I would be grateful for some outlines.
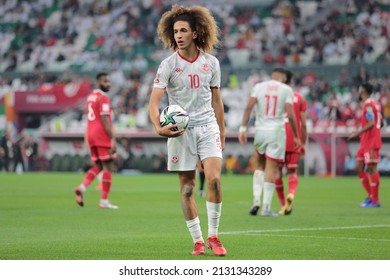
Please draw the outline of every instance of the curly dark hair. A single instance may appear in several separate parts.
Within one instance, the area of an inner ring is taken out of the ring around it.
[[[170,11],[165,12],[159,22],[157,29],[157,34],[165,47],[176,51],[178,47],[174,38],[173,26],[176,21],[184,21],[188,22],[193,32],[195,30],[198,36],[194,39],[196,47],[208,53],[212,51],[214,47],[218,47],[220,44],[218,37],[219,33],[219,29],[213,16],[207,8],[200,6],[187,7],[178,5],[173,5]]]

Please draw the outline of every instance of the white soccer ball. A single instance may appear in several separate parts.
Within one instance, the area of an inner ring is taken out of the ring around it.
[[[178,131],[176,130],[186,129],[189,123],[190,118],[189,117],[188,113],[182,108],[178,105],[170,105],[165,108],[162,111],[160,115],[160,124],[162,127],[171,124],[175,124],[178,126],[174,128],[174,130]]]

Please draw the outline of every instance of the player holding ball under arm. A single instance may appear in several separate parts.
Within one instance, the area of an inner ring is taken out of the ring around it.
[[[149,115],[156,131],[160,135],[168,138],[167,146],[168,154],[168,171],[178,171],[179,177],[182,209],[186,223],[194,244],[193,255],[205,255],[205,244],[203,239],[197,207],[194,197],[196,174],[196,166],[199,158],[202,162],[208,187],[206,199],[208,222],[208,231],[207,246],[213,250],[215,256],[226,256],[226,251],[218,237],[218,230],[220,221],[222,204],[221,174],[222,164],[222,151],[225,141],[224,115],[222,98],[220,92],[220,84],[221,74],[218,60],[209,53],[218,43],[218,29],[214,18],[208,9],[200,6],[187,7],[174,5],[171,10],[164,13],[157,27],[158,36],[166,48],[172,49],[174,53],[162,61],[158,69],[154,82],[149,104]],[[160,126],[159,117],[159,108],[161,100],[166,92],[168,95],[169,105],[177,104],[187,111],[190,117],[189,125],[186,130],[172,131],[174,125]]]

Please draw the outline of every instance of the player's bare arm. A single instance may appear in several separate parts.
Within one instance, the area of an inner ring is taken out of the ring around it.
[[[152,123],[155,129],[156,133],[157,133],[162,136],[167,137],[176,137],[180,136],[184,133],[184,129],[178,131],[174,131],[171,129],[177,126],[175,125],[169,124],[169,125],[162,127],[161,127],[159,119],[160,112],[159,111],[159,105],[163,96],[165,93],[165,89],[161,88],[153,88],[150,98],[149,105],[149,116]]]
[[[220,92],[220,88],[214,87],[212,89],[211,87],[212,97],[212,106],[214,110],[217,122],[219,127],[220,133],[221,143],[222,149],[224,149],[225,143],[225,135],[224,114],[224,110],[222,98]]]
[[[101,118],[103,126],[106,132],[111,139],[113,139],[113,135],[112,124],[111,124],[109,115],[101,115]]]
[[[349,141],[360,136],[365,132],[372,128],[374,125],[374,121],[372,120],[368,120],[367,124],[362,128],[359,130],[354,132],[349,136],[347,140]]]
[[[253,97],[250,97],[248,101],[245,109],[244,112],[241,125],[239,132],[239,140],[240,144],[246,144],[247,142],[247,137],[246,133],[247,127],[247,123],[248,123],[251,112],[257,101],[257,98]]]
[[[306,116],[306,112],[301,112],[300,114],[301,132],[301,142],[302,146],[301,153],[303,155],[305,154],[305,150],[307,138],[307,133]]]
[[[289,103],[286,103],[285,106],[285,110],[287,114],[288,120],[294,135],[295,148],[301,146],[301,142],[300,138],[298,134],[297,125],[293,110],[293,105]]]

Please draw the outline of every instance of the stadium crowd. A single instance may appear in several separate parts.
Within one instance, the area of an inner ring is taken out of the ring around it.
[[[231,130],[237,130],[239,117],[245,104],[250,87],[255,83],[269,78],[267,71],[256,71],[244,79],[238,77],[239,67],[245,64],[255,64],[257,69],[270,65],[302,66],[315,65],[343,65],[335,82],[316,73],[308,67],[294,73],[294,87],[308,99],[308,130],[326,131],[331,123],[336,124],[340,132],[344,132],[358,124],[361,112],[358,105],[357,85],[368,80],[375,85],[375,96],[381,103],[385,120],[390,124],[390,78],[388,74],[371,73],[363,65],[358,72],[350,70],[347,63],[360,63],[364,65],[390,62],[390,6],[384,1],[349,0],[345,1],[327,0],[310,1],[278,0],[267,6],[262,6],[259,0],[248,6],[233,3],[209,5],[220,26],[222,43],[216,54],[222,65],[232,68],[223,85],[222,92],[225,101],[226,127]],[[45,83],[69,82],[85,78],[91,79],[97,71],[109,71],[112,84],[111,97],[115,114],[114,120],[118,128],[150,128],[147,112],[148,100],[157,64],[167,53],[162,48],[156,37],[157,22],[174,1],[148,0],[107,0],[103,1],[85,0],[36,0],[32,1],[0,0],[0,100],[8,91],[35,89]],[[85,120],[80,120],[80,128]],[[188,1],[193,4],[201,1]]]

